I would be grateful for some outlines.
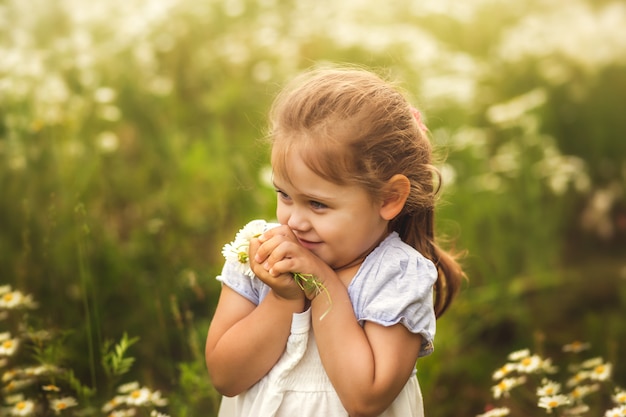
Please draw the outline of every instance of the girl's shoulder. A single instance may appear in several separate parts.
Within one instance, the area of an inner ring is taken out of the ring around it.
[[[224,264],[222,271],[216,278],[216,279],[256,305],[266,296],[270,289],[268,286],[259,279],[255,277],[251,277],[242,271],[240,265],[235,262],[227,260]]]
[[[380,245],[371,252],[365,260],[362,269],[371,273],[375,269],[378,275],[390,275],[390,277],[399,276],[403,273],[416,273],[430,275],[434,275],[436,280],[437,271],[433,262],[420,253],[418,250],[401,240],[397,232],[392,232],[382,241]]]
[[[426,292],[430,291],[437,278],[437,270],[434,264],[414,248],[402,241],[396,232],[392,232],[383,242],[368,255],[350,284],[349,291],[354,296],[361,294],[390,294],[393,298],[393,292],[400,291],[405,291],[406,295],[420,297]]]

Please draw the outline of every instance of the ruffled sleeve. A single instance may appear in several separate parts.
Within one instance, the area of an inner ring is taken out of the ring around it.
[[[390,326],[400,323],[413,333],[420,334],[423,340],[420,356],[424,356],[433,352],[433,343],[436,322],[433,303],[433,286],[437,277],[437,271],[433,263],[413,248],[401,241],[395,231],[368,256],[349,286],[349,291],[356,316],[362,326],[367,320],[384,326]]]
[[[216,279],[256,305],[266,296],[269,290],[269,287],[256,277],[252,278],[242,273],[234,262],[230,261],[226,261],[223,267],[221,274],[216,277]]]

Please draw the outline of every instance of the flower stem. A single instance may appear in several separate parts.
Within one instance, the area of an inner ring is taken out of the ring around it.
[[[327,289],[321,281],[313,274],[293,273],[294,279],[301,289],[307,294],[314,294],[313,298],[322,292],[324,292],[328,300],[329,307],[320,317],[321,321],[328,313],[332,307],[332,300],[329,293]]]

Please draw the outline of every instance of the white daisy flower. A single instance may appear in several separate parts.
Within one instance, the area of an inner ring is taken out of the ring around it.
[[[549,414],[553,409],[558,407],[569,403],[568,397],[564,395],[555,395],[551,396],[540,397],[538,404],[539,408],[545,408]]]
[[[15,309],[23,307],[30,308],[35,308],[36,304],[33,300],[31,295],[25,295],[18,291],[10,291],[5,293],[0,296],[0,308],[7,309]]]
[[[232,262],[236,264],[237,271],[250,277],[250,278],[254,278],[254,274],[250,267],[248,256],[250,240],[259,236],[270,228],[278,226],[274,224],[269,224],[264,220],[252,220],[241,229],[239,231],[232,242],[225,244],[222,250],[222,254],[227,261]]]
[[[523,376],[516,378],[506,378],[500,381],[499,383],[492,387],[493,395],[496,400],[503,396],[508,397],[510,390],[517,386],[521,385],[526,382],[526,378]]]
[[[617,404],[625,404],[626,406],[626,390],[622,390],[621,388],[617,388],[614,395],[612,395],[612,400]]]
[[[599,390],[599,384],[593,384],[589,385],[579,385],[574,388],[570,393],[570,397],[575,400],[579,400],[591,393]]]
[[[510,409],[505,407],[500,407],[502,408],[495,408],[488,411],[482,414],[475,416],[478,417],[500,417],[505,416],[510,414]]]
[[[600,357],[594,357],[596,358],[587,359],[579,365],[583,368],[591,369],[603,364],[604,360]]]
[[[108,413],[119,406],[125,404],[126,402],[126,396],[118,395],[108,401],[103,405],[101,409],[104,413]]]
[[[590,348],[590,343],[585,343],[578,341],[574,341],[574,342],[564,345],[562,349],[564,353],[565,352],[579,353]]]
[[[33,401],[29,400],[23,400],[25,401],[20,401],[14,404],[14,405],[11,409],[10,414],[16,416],[26,416],[31,415],[34,411],[35,405]]]
[[[142,388],[131,391],[126,398],[126,402],[128,405],[139,406],[145,405],[149,403],[151,398],[152,393],[148,388],[142,387]]]
[[[15,338],[13,339],[4,340],[4,341],[0,343],[0,356],[13,356],[17,350],[19,346],[20,342],[19,339]]]
[[[530,356],[530,350],[528,349],[524,349],[516,351],[515,351],[509,354],[508,359],[512,361],[519,361],[529,356]]]
[[[580,371],[575,374],[575,375],[568,379],[567,384],[568,387],[576,386],[590,377],[590,372],[586,371]]]
[[[604,381],[608,380],[611,376],[612,372],[612,363],[604,363],[606,364],[601,364],[594,367],[590,374],[590,379],[598,381]]]
[[[121,393],[128,393],[137,389],[139,389],[140,385],[137,381],[133,381],[133,382],[123,384],[118,387],[118,392]]]
[[[543,397],[546,396],[550,396],[554,395],[559,394],[562,385],[556,382],[544,379],[541,386],[537,389],[537,396]]]
[[[63,397],[65,398],[53,399],[50,403],[50,408],[57,414],[58,414],[68,408],[78,405],[76,399],[72,397]]]
[[[533,356],[528,356],[521,359],[518,365],[518,371],[525,373],[532,373],[538,370],[542,366],[543,362],[542,358],[537,355],[531,355]]]
[[[626,416],[626,406],[622,405],[608,410],[605,412],[604,417],[622,417]]]
[[[150,402],[154,405],[158,407],[162,407],[167,405],[168,404],[168,400],[167,399],[162,397],[161,392],[157,390],[157,391],[152,392],[150,396]]]
[[[516,370],[517,370],[517,364],[509,363],[507,363],[493,373],[492,378],[495,380],[499,380],[505,377],[512,372]]]

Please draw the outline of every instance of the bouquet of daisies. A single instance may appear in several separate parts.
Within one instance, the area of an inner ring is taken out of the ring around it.
[[[264,220],[257,220],[251,221],[238,231],[233,241],[224,245],[222,250],[222,254],[226,260],[235,264],[239,272],[246,275],[252,279],[257,279],[250,266],[249,257],[249,246],[252,239],[258,237],[266,231],[280,225],[276,223],[269,223]],[[317,295],[321,292],[325,292],[330,305],[333,305],[329,294],[324,286],[315,275],[296,272],[292,272],[293,277],[296,282],[305,293]],[[322,318],[330,311],[330,307],[321,317]]]

